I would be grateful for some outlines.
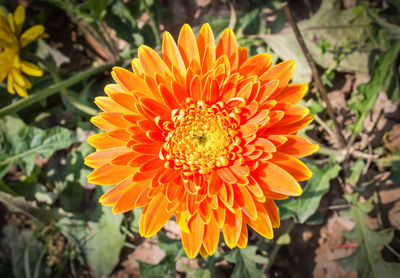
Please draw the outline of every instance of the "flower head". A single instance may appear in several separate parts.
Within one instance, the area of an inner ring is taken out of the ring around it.
[[[247,49],[238,46],[233,31],[226,28],[216,45],[210,25],[204,24],[201,29],[197,39],[189,25],[182,26],[177,45],[169,33],[165,31],[162,47],[162,58],[148,46],[140,46],[138,57],[132,60],[133,73],[117,66],[113,70],[112,75],[116,83],[105,87],[108,97],[98,97],[95,102],[104,112],[92,118],[92,122],[106,132],[90,136],[88,141],[97,151],[84,159],[87,165],[96,169],[88,177],[89,182],[102,185],[116,185],[101,197],[100,202],[104,205],[113,206],[113,213],[122,213],[138,207],[144,207],[140,223],[140,235],[150,237],[159,231],[173,214],[181,230],[182,243],[189,257],[193,258],[199,253],[205,257],[214,253],[218,245],[221,228],[228,248],[247,246],[247,224],[266,238],[273,238],[273,228],[280,225],[279,213],[274,200],[300,195],[303,191],[297,182],[309,179],[313,173],[298,159],[316,151],[318,146],[295,134],[313,120],[307,108],[296,104],[308,89],[304,83],[289,84],[295,65],[294,61],[288,61],[272,66],[270,54],[261,54],[248,58]]]
[[[23,6],[18,6],[14,13],[9,13],[7,19],[0,8],[0,84],[7,76],[7,89],[9,93],[14,94],[17,92],[20,96],[25,97],[27,96],[27,89],[31,89],[31,84],[20,71],[32,76],[41,76],[43,73],[42,69],[31,63],[21,60],[19,56],[21,49],[40,38],[48,36],[44,33],[45,29],[43,25],[35,25],[22,33],[22,30],[25,19],[25,11]]]

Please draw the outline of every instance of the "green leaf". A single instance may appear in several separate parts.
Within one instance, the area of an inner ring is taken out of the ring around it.
[[[263,273],[262,268],[260,264],[266,264],[268,259],[256,254],[257,247],[248,245],[245,249],[236,248],[235,250],[231,252],[225,257],[227,261],[232,262],[230,263],[235,263],[235,267],[231,276],[231,277],[236,278],[245,278],[262,277]]]
[[[350,102],[350,107],[356,111],[358,115],[356,124],[352,128],[354,137],[361,132],[365,118],[371,109],[372,110],[375,106],[379,93],[383,90],[388,93],[388,97],[394,100],[399,99],[399,86],[395,70],[395,65],[400,52],[400,41],[399,41],[390,49],[377,61],[371,78],[369,82],[358,86],[358,94],[354,94]]]
[[[9,210],[24,214],[29,217],[33,219],[38,220],[45,224],[61,219],[61,218],[70,216],[72,216],[61,209],[53,208],[38,207],[35,202],[26,201],[24,197],[16,197],[9,194],[5,192],[0,192],[0,201],[6,205]]]
[[[321,199],[325,193],[329,191],[330,180],[336,178],[342,168],[337,164],[332,165],[328,164],[321,168],[313,165],[309,165],[309,167],[313,173],[313,176],[309,179],[305,188],[302,195],[297,199],[288,199],[280,201],[276,201],[278,207],[280,211],[281,217],[283,219],[293,216],[301,223],[306,222],[309,218],[315,214],[318,208]]]
[[[40,156],[44,158],[50,157],[55,151],[69,147],[72,143],[76,142],[75,133],[65,128],[57,127],[47,130],[43,130],[38,128],[21,126],[19,122],[16,133],[11,125],[9,124],[16,121],[11,117],[7,117],[4,119],[0,120],[1,127],[0,132],[3,138],[3,147],[0,151],[0,178],[4,176],[13,163],[19,163],[28,175],[31,174],[35,165],[35,157]]]
[[[350,240],[355,240],[359,243],[358,247],[354,253],[346,258],[342,258],[338,260],[342,267],[351,271],[357,271],[359,277],[386,277],[384,278],[398,277],[400,270],[400,263],[391,263],[384,261],[380,252],[381,247],[390,243],[394,235],[393,230],[379,231],[375,231],[369,228],[365,220],[365,216],[373,209],[372,198],[363,204],[358,201],[358,193],[351,195],[345,195],[345,197],[351,204],[350,209],[341,213],[342,216],[350,218],[355,224],[353,230],[345,233],[346,238]]]
[[[118,37],[130,43],[132,47],[137,47],[144,43],[143,37],[140,33],[136,23],[137,19],[135,17],[135,10],[137,10],[141,7],[131,7],[131,5],[136,2],[126,3],[120,0],[110,6],[107,13],[105,17],[107,24],[110,28],[114,29]],[[137,1],[136,4],[140,4]]]
[[[97,277],[101,277],[109,275],[115,266],[119,261],[119,256],[125,239],[120,230],[120,226],[123,218],[121,214],[117,215],[113,214],[110,207],[102,206],[98,204],[97,208],[92,212],[84,214],[79,214],[74,218],[64,218],[59,221],[62,233],[69,239],[76,239],[76,244],[81,247],[83,254],[86,259],[87,263],[92,269]],[[100,186],[96,188],[96,201],[106,191],[105,186]]]
[[[363,170],[365,166],[365,164],[363,160],[362,159],[358,159],[351,167],[350,170],[350,174],[348,178],[346,180],[350,185],[355,186],[358,181]]]

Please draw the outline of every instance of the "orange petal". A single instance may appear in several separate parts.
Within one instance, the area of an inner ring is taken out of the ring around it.
[[[134,58],[131,63],[132,69],[135,74],[139,76],[143,76],[144,72],[142,67],[140,63],[140,60],[138,58]]]
[[[99,116],[95,116],[90,119],[90,122],[98,127],[104,131],[111,131],[117,128],[116,126],[107,121],[102,117]]]
[[[246,218],[247,223],[258,233],[268,239],[272,239],[273,237],[273,233],[271,221],[269,216],[265,209],[260,203],[256,202],[257,210],[257,214],[258,216],[256,220],[253,220],[247,217]]]
[[[299,136],[293,135],[288,135],[284,137],[288,138],[287,139],[285,143],[283,145],[279,147],[278,151],[281,152],[300,158],[310,155],[319,149],[319,145],[313,144],[308,140],[305,138]]]
[[[164,34],[162,46],[162,51],[163,59],[168,67],[171,68],[172,66],[176,68],[181,76],[185,75],[186,71],[185,65],[182,58],[178,48],[174,40],[169,32],[164,32]]]
[[[239,47],[238,50],[238,56],[239,54],[238,61],[238,67],[239,69],[248,58],[248,52],[246,47]]]
[[[199,56],[202,62],[202,66],[203,68],[205,62],[209,63],[208,67],[208,70],[212,68],[209,67],[211,67],[215,60],[215,41],[213,33],[209,24],[208,23],[204,24],[203,24],[198,35],[197,39],[197,43],[199,52]],[[206,50],[207,46],[209,49],[206,54]],[[209,58],[207,57],[209,54]],[[203,72],[204,73],[207,71]]]
[[[273,135],[273,134],[277,135],[281,134],[288,135],[297,133],[300,130],[309,124],[313,121],[313,116],[311,113],[309,114],[299,120],[288,125],[282,126],[278,124],[269,128],[265,131],[265,134]]]
[[[264,197],[264,194],[261,188],[255,179],[251,176],[248,177],[249,182],[250,183],[246,185],[246,187],[250,193],[252,193],[256,198],[260,198]]]
[[[191,83],[190,88],[190,92],[191,98],[195,101],[200,100],[202,95],[202,86],[200,78],[198,75],[195,75],[192,80]]]
[[[136,144],[131,147],[133,151],[144,154],[157,154],[160,152],[161,148],[161,146],[163,145],[154,143],[152,144],[143,144],[137,143],[139,144]]]
[[[152,236],[158,232],[165,224],[173,214],[175,212],[172,210],[167,212],[167,207],[168,203],[167,198],[166,200],[165,195],[160,192],[154,196],[149,204],[145,209],[142,214],[140,224],[143,227],[139,229],[142,231],[141,235],[147,238]]]
[[[249,218],[256,219],[257,217],[257,211],[252,197],[249,193],[244,185],[233,184],[234,190],[234,196],[235,202]]]
[[[242,137],[249,137],[256,134],[258,130],[258,128],[257,124],[251,123],[246,123],[248,124],[241,125],[239,129],[239,130],[242,134]]]
[[[200,62],[200,58],[196,39],[192,29],[191,28],[188,24],[184,24],[180,31],[179,37],[178,40],[178,48],[181,54],[183,60],[187,69],[190,63],[193,58]]]
[[[115,126],[116,127],[122,128],[126,128],[132,125],[131,123],[123,118],[123,114],[117,113],[104,112],[99,114],[99,116],[103,118],[108,122]]]
[[[86,165],[93,168],[98,167],[108,162],[122,154],[129,153],[132,151],[128,148],[124,147],[117,147],[115,148],[110,148],[98,151],[91,154],[86,157],[84,161]]]
[[[119,67],[114,67],[113,70],[112,75],[114,79],[118,84],[120,87],[124,89],[124,91],[129,93],[135,91],[140,91],[143,95],[144,91],[143,92],[144,87],[142,86],[138,86],[137,82],[143,82],[142,84],[144,83],[142,79],[137,76],[133,73],[123,68]]]
[[[256,100],[261,104],[265,103],[268,99],[271,99],[271,96],[274,95],[277,90],[278,86],[279,88],[280,81],[276,79],[274,80],[272,80],[261,86],[257,96],[256,95]]]
[[[218,209],[214,210],[213,209],[213,214],[217,224],[219,228],[222,228],[224,226],[226,214],[226,209],[223,207],[219,207]]]
[[[275,203],[272,199],[267,198],[263,205],[265,208],[270,218],[271,222],[273,228],[278,228],[280,225],[280,221],[279,212],[277,207]]]
[[[165,162],[157,157],[152,160],[149,161],[142,165],[139,169],[140,172],[146,172],[155,170],[163,166]]]
[[[181,233],[190,233],[188,222],[190,214],[186,211],[185,211],[181,213],[175,213],[175,215],[176,221],[179,226],[181,230]]]
[[[107,132],[105,133],[91,135],[88,139],[89,144],[98,150],[119,147],[124,147],[126,143],[117,139],[109,137]]]
[[[290,84],[282,91],[275,98],[275,100],[281,102],[285,102],[293,104],[295,104],[300,101],[308,89],[308,85],[305,83],[292,83],[294,84]]]
[[[220,57],[221,55],[225,55],[228,57],[231,67],[231,71],[234,72],[237,70],[238,66],[238,50],[236,38],[232,30],[228,28],[226,29],[225,29],[220,38],[217,44],[216,49],[216,58]]]
[[[113,213],[122,213],[133,209],[137,207],[138,207],[136,203],[143,191],[144,191],[149,188],[150,181],[148,180],[143,180],[145,181],[138,182],[134,182],[130,187],[118,200],[115,204],[113,208]]]
[[[279,85],[277,89],[274,94],[269,97],[272,98],[275,96],[287,86],[290,80],[291,79],[295,69],[295,63],[293,60],[289,60],[281,63],[272,67],[261,76],[260,76],[259,80],[263,83],[265,83],[272,80],[277,79],[279,80]]]
[[[239,73],[244,76],[249,76],[253,75],[260,76],[270,68],[272,63],[272,58],[270,54],[258,54],[254,56],[253,56],[246,60],[243,64],[239,69]]]
[[[211,215],[210,222],[205,227],[205,233],[204,237],[203,246],[207,253],[210,255],[214,254],[218,246],[220,235],[220,228],[218,227],[214,217],[212,216]]]
[[[132,114],[132,111],[129,109],[125,108],[125,107],[120,105],[113,100],[109,97],[96,97],[94,103],[104,111],[107,112],[113,112],[125,114]]]
[[[223,168],[218,168],[217,167],[216,172],[221,179],[227,183],[231,183],[231,184],[236,182],[236,178],[233,174],[230,169],[226,167],[221,167]]]
[[[113,206],[118,199],[128,190],[133,183],[131,177],[129,177],[124,180],[118,184],[113,187],[113,188],[109,190],[100,197],[99,201],[102,205]]]
[[[182,231],[181,232],[181,237],[183,246],[185,251],[189,258],[193,259],[198,253],[202,245],[204,236],[204,224],[201,220],[200,218],[196,213],[189,221],[189,227],[191,232],[190,233],[186,233]]]
[[[109,163],[107,163],[97,168],[88,175],[88,181],[91,183],[101,185],[108,185],[115,184],[134,174],[134,169],[130,167],[126,166],[118,166],[112,165]]]
[[[235,213],[233,213],[229,210],[226,211],[226,215],[225,222],[222,229],[225,241],[228,247],[232,249],[235,247],[238,241],[242,227],[242,214],[241,210],[237,208],[236,210],[235,208]]]
[[[164,76],[164,72],[171,74],[169,69],[165,63],[157,53],[156,51],[149,47],[144,45],[143,45],[139,47],[138,52],[138,56],[141,64],[146,75],[153,77],[155,73],[157,73]]]
[[[161,116],[162,119],[170,119],[171,115],[171,109],[164,105],[152,99],[148,98],[139,98],[139,99],[143,106],[151,111],[157,115]]]
[[[266,189],[280,194],[294,196],[298,196],[302,194],[302,189],[296,180],[287,172],[278,166],[272,163],[266,161],[266,162],[262,163],[256,171],[259,179],[258,181],[260,186]]]
[[[248,234],[247,225],[244,219],[243,218],[242,228],[237,244],[238,247],[242,249],[246,247],[247,246],[248,238]]]
[[[116,103],[125,108],[130,112],[125,114],[133,114],[136,112],[135,103],[136,102],[135,98],[131,95],[129,94],[112,91],[109,91],[105,90],[106,94]],[[119,112],[117,111],[108,111],[111,112]],[[107,111],[106,111],[104,112],[109,112]]]
[[[273,154],[273,157],[268,161],[270,161],[286,171],[287,172],[296,180],[299,181],[304,181],[309,179],[312,175],[312,173],[308,167],[302,162],[298,159],[290,155],[284,154],[286,153],[277,152]]]

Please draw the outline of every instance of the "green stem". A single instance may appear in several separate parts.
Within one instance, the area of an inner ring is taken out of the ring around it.
[[[70,94],[66,88],[62,88],[64,89],[60,89],[60,91],[70,103],[71,104],[76,108],[81,111],[92,116],[97,115],[98,111],[95,109],[85,105],[81,103],[72,96]],[[30,55],[31,58],[38,61],[39,62],[47,69],[55,82],[57,83],[61,82],[61,79],[57,72],[57,69],[50,63],[43,59],[39,57],[34,55]]]
[[[275,243],[269,257],[268,265],[266,267],[264,273],[268,274],[268,273],[274,262],[278,254],[280,249],[283,245],[284,244],[281,244]],[[289,234],[294,227],[295,226],[295,222],[291,222],[284,232],[281,236],[281,237],[287,234]]]
[[[155,19],[155,16],[151,16],[151,12],[145,0],[143,0],[141,1],[147,14],[148,14],[150,21],[151,25],[150,23],[152,29],[155,36],[156,43],[158,47],[161,47],[161,36],[160,31],[158,27],[158,25]]]
[[[35,93],[24,99],[22,99],[5,107],[0,110],[0,118],[10,114],[16,113],[24,108],[29,106],[46,98],[58,92],[63,89],[67,88],[75,84],[92,76],[100,73],[110,68],[113,65],[107,64],[98,67],[89,69],[76,74],[69,78],[63,81],[54,84]]]

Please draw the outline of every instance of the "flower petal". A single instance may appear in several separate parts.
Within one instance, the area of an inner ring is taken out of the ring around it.
[[[179,37],[178,40],[178,48],[181,54],[183,60],[185,64],[186,68],[188,68],[190,63],[191,63],[192,59],[195,59],[200,62],[200,58],[196,39],[192,29],[191,28],[188,24],[184,24],[180,31]]]
[[[199,214],[195,214],[189,221],[189,228],[191,232],[190,233],[186,233],[182,231],[181,232],[181,237],[183,246],[189,258],[193,259],[198,253],[203,243],[204,233],[204,224],[201,220]]]
[[[270,191],[275,192],[281,194],[293,196],[298,196],[302,194],[302,189],[296,180],[287,172],[278,166],[272,163],[266,161],[266,162],[262,163],[257,170],[257,174],[259,179],[257,180],[260,186]]]
[[[140,225],[143,226],[139,230],[141,231],[141,235],[147,238],[152,236],[158,232],[165,224],[173,214],[175,210],[167,211],[168,200],[164,197],[166,196],[160,192],[154,196],[148,206],[144,210],[141,217]]]

